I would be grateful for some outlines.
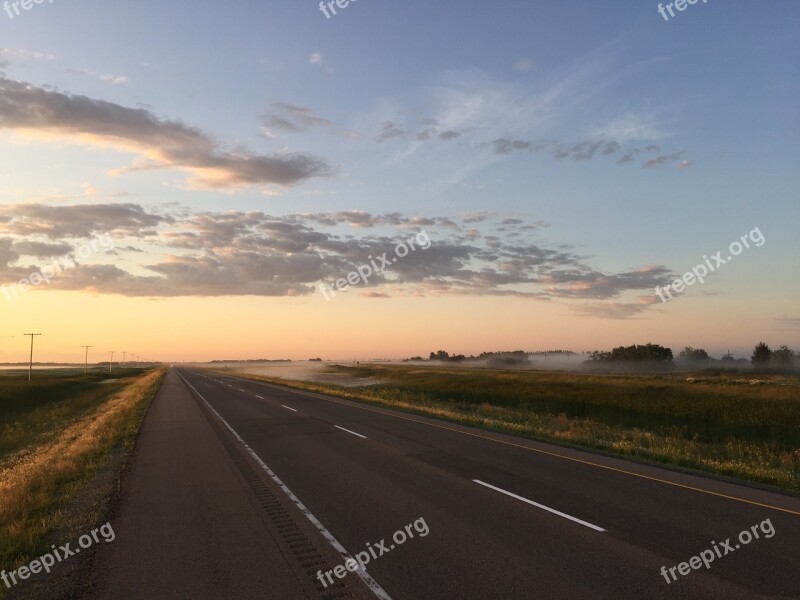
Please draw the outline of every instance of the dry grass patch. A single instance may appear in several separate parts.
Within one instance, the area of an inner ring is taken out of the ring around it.
[[[112,395],[95,409],[68,426],[45,443],[29,450],[16,462],[4,465],[0,473],[0,567],[12,569],[36,557],[50,546],[45,541],[47,534],[61,527],[64,511],[81,486],[120,444],[131,445],[147,409],[165,374],[163,369],[140,376]]]

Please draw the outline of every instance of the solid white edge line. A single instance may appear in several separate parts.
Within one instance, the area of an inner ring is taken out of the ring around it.
[[[198,396],[208,408],[226,427],[243,446],[269,476],[287,495],[298,508],[320,532],[331,545],[346,561],[353,558],[344,547],[325,527],[304,505],[245,441],[192,385],[176,370],[178,375]],[[354,571],[378,598],[385,600],[392,600],[388,594],[367,572],[365,566]]]
[[[518,495],[487,483],[477,479],[473,479],[474,482],[491,489],[524,502],[567,519],[585,526],[599,532],[604,532],[605,529],[567,514],[551,508]]]
[[[284,405],[280,405],[283,407],[294,412],[298,412],[298,410],[294,408]]]
[[[364,439],[367,439],[367,437],[363,435],[337,425],[334,425],[334,427],[346,432]]]

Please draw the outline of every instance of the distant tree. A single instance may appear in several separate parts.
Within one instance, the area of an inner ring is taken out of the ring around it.
[[[517,351],[482,352],[477,358],[481,359],[485,359],[494,357],[499,356],[515,356],[519,358],[527,357],[528,352],[521,350],[515,350]]]
[[[439,351],[430,353],[430,360],[438,360],[445,361],[449,359],[450,357],[449,353],[440,349]]]
[[[679,353],[679,357],[684,360],[691,361],[705,361],[709,359],[709,355],[707,353],[704,349],[696,349],[692,347],[686,347]]]
[[[673,359],[673,354],[671,349],[655,344],[649,343],[645,345],[622,346],[614,348],[609,352],[594,351],[590,355],[589,361],[594,362],[642,362],[671,363]]]
[[[612,349],[610,356],[610,360],[615,361],[641,361],[670,362],[674,359],[671,349],[655,344],[649,343],[646,345],[636,345],[625,347],[619,347]]]
[[[766,367],[771,362],[772,352],[769,346],[763,342],[759,342],[755,347],[750,361],[757,367]]]
[[[772,352],[772,361],[775,366],[781,369],[792,369],[795,353],[785,345],[782,345],[776,350]]]

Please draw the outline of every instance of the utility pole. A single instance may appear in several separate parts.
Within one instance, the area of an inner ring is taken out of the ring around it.
[[[41,333],[35,333],[27,334],[26,332],[25,336],[30,336],[31,338],[30,360],[29,365],[29,383],[32,378],[32,368],[33,346],[33,341],[35,336],[41,336]]]
[[[81,346],[86,349],[85,362],[85,374],[88,374],[88,349],[94,346],[83,345],[85,346]]]
[[[112,369],[113,361],[114,351],[109,351],[111,355],[111,357],[109,363],[109,371],[110,373]]]
[[[123,360],[121,364],[122,365],[126,364],[125,363],[125,358],[127,353],[125,350],[123,353]]]

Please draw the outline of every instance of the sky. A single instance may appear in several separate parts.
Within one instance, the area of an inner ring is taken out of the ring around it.
[[[96,1],[54,0],[28,6],[8,2],[0,16],[0,362],[26,360],[30,333],[36,332],[36,360],[82,361],[84,344],[93,346],[91,360],[107,360],[110,350],[166,361],[248,358],[337,359],[402,358],[441,349],[466,354],[504,350],[592,350],[648,342],[747,356],[757,341],[800,349],[798,194],[799,5],[791,0],[696,3],[661,15],[656,2],[510,2],[358,0],[322,9],[317,1],[134,3],[121,5]],[[688,284],[682,293],[657,294],[680,277]]]

